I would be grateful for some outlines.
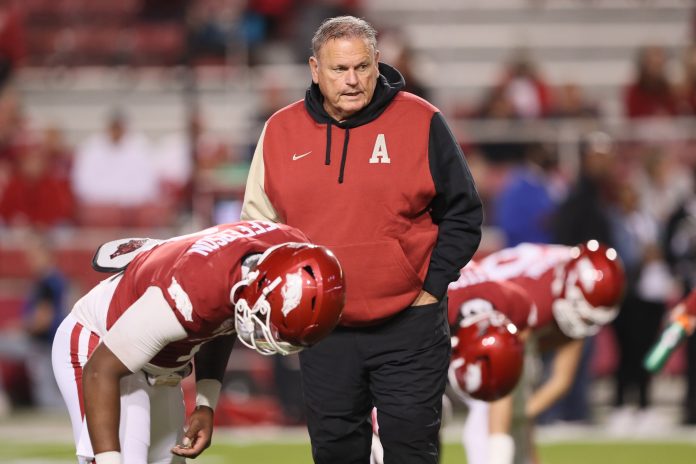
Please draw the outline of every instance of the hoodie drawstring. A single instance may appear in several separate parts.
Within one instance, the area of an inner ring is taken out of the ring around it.
[[[343,183],[345,165],[347,157],[347,152],[349,140],[349,128],[345,128],[345,134],[340,167],[338,182]],[[331,157],[331,145],[332,123],[331,121],[327,122],[326,145],[325,161],[325,165],[330,165]]]
[[[326,146],[325,163],[325,165],[330,165],[331,140],[331,136],[332,130],[331,128],[332,124],[330,120],[327,124]]]
[[[340,168],[338,183],[342,183],[343,181],[345,164],[346,162],[349,139],[350,130],[347,126],[345,130],[345,135],[342,153]]]

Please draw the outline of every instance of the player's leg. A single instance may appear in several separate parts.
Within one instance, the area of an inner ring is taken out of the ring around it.
[[[150,392],[151,416],[151,440],[149,452],[149,464],[170,464],[186,462],[184,458],[172,454],[170,449],[183,440],[183,430],[185,419],[185,412],[183,394],[181,386],[161,386],[151,387]]]
[[[312,347],[299,352],[308,429],[311,441],[314,462],[318,464],[362,464],[368,461],[370,451],[372,431],[368,419],[371,407],[366,375],[364,371],[361,355],[362,350],[358,343],[356,331],[348,328],[339,327],[326,338]]]
[[[534,422],[527,418],[526,409],[527,403],[532,394],[534,387],[539,382],[541,370],[536,341],[532,337],[525,345],[525,363],[522,377],[513,391],[513,414],[510,434],[514,442],[514,464],[530,464],[536,461],[536,445],[534,437]]]
[[[72,315],[68,315],[58,329],[54,338],[52,353],[52,361],[55,378],[69,413],[79,462],[88,462],[92,459],[93,455],[84,419],[84,413],[82,395],[82,370],[90,354],[98,344],[99,338],[81,325],[76,320]]]
[[[124,463],[135,464],[148,464],[148,458],[151,439],[151,408],[149,387],[144,372],[137,372],[121,379],[120,427],[119,431],[122,459]]]
[[[439,432],[441,424],[442,403],[451,351],[449,331],[444,310],[439,303],[407,309],[373,331],[366,331],[360,335],[362,349],[367,355],[367,364],[370,369],[370,389],[378,412],[380,441],[384,449],[384,464],[399,463],[437,463],[439,454]]]
[[[486,402],[469,398],[465,401],[468,408],[468,412],[462,432],[462,443],[466,453],[468,464],[488,464],[488,458],[489,417],[489,404]]]

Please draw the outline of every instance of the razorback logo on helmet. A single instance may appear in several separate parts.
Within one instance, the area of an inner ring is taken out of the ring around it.
[[[114,252],[109,255],[112,260],[117,257],[125,254],[130,253],[142,247],[143,245],[149,239],[131,239],[127,242],[119,244],[117,248]]]
[[[235,322],[239,341],[262,354],[289,354],[294,353],[321,340],[332,331],[339,322],[345,300],[345,285],[342,270],[338,261],[331,251],[324,247],[305,243],[286,243],[268,249],[261,257],[256,266],[245,279],[234,286],[231,291],[231,299],[235,309]]]
[[[285,283],[280,291],[283,297],[282,315],[286,316],[293,310],[299,306],[302,295],[302,274],[301,270],[296,271],[298,272],[285,274]]]

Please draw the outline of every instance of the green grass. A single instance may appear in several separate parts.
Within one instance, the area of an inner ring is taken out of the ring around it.
[[[543,464],[692,464],[696,461],[696,444],[672,443],[618,442],[614,443],[571,443],[548,444],[540,447],[540,453]],[[248,446],[227,444],[215,444],[200,457],[190,463],[195,464],[251,463],[258,464],[307,464],[311,462],[308,444],[291,444],[255,443]],[[48,463],[70,462],[74,455],[71,445],[0,443],[4,463],[10,460],[20,463],[23,459]],[[458,444],[446,444],[444,448],[442,464],[465,464],[464,452]]]
[[[540,454],[543,464],[648,464],[692,464],[696,462],[696,444],[678,443],[622,442],[624,443],[579,443],[549,444],[540,448]]]

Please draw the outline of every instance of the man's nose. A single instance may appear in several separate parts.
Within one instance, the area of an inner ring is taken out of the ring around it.
[[[353,69],[349,69],[346,74],[346,79],[345,81],[347,85],[355,86],[358,82],[357,74],[355,70]]]

